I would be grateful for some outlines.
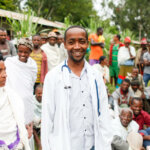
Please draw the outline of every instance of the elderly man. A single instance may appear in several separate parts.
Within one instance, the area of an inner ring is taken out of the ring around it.
[[[46,53],[48,61],[48,70],[51,70],[55,67],[60,63],[60,55],[59,50],[57,44],[57,37],[56,33],[52,32],[51,31],[48,35],[48,42],[45,44],[41,46],[41,49]]]
[[[6,39],[7,35],[7,31],[5,29],[1,28],[0,29],[0,51],[3,55],[4,60],[5,59],[10,56],[14,56],[17,55],[16,50],[16,49],[12,43]]]
[[[110,124],[110,118],[108,110],[108,104],[106,88],[104,82],[100,73],[96,71],[86,62],[84,58],[88,44],[88,36],[87,31],[83,28],[79,26],[71,26],[65,31],[64,42],[65,47],[68,53],[68,59],[48,73],[45,79],[44,83],[44,87],[42,101],[42,124],[41,128],[42,148],[44,150],[90,150],[95,148],[95,150],[111,150],[111,136],[109,124]]]
[[[5,86],[6,80],[6,69],[3,61],[1,59],[0,61],[0,117],[0,150],[7,150],[5,149],[12,150],[21,150],[25,149],[26,150],[30,150],[28,138],[27,133],[24,122],[24,109],[22,101],[18,95],[13,91],[11,87],[7,86]]]
[[[128,71],[130,74],[134,65],[134,61],[136,54],[135,49],[132,45],[131,47],[131,41],[130,37],[126,37],[124,41],[124,45],[126,46],[122,46],[119,50],[118,55],[118,64],[120,68],[120,71],[118,76],[118,80],[117,82],[119,86],[121,84],[123,79],[125,79],[125,76],[126,78]]]
[[[115,150],[129,150],[129,146],[132,150],[141,150],[143,141],[142,138],[142,136],[138,135],[138,138],[136,138],[136,134],[138,134],[139,126],[136,122],[132,120],[133,116],[133,113],[131,109],[129,108],[122,108],[119,117],[113,120],[112,125],[113,136],[112,145],[112,149]],[[132,141],[135,140],[135,142],[129,144],[127,141],[128,138],[132,140]],[[137,141],[139,145],[140,143],[141,145],[135,149],[136,143]],[[129,137],[131,132],[133,133],[132,137]],[[133,144],[134,146],[135,144],[134,149],[132,149]]]

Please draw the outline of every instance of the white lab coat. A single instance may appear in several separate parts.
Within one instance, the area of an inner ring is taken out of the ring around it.
[[[42,104],[42,122],[41,131],[42,149],[45,150],[71,150],[70,138],[69,119],[69,105],[70,89],[64,89],[65,85],[70,86],[71,86],[70,79],[70,74],[67,68],[65,67],[64,67],[62,72],[62,67],[64,64],[64,62],[52,70],[47,74],[44,82],[44,86]],[[93,109],[94,119],[95,146],[95,150],[111,150],[111,143],[112,137],[110,131],[111,127],[110,118],[108,110],[108,99],[105,86],[102,78],[98,72],[94,70],[93,69],[88,63],[87,66],[87,74],[91,91]],[[96,88],[95,84],[95,80],[97,81],[99,97],[100,101],[100,108],[99,110],[101,114],[98,117],[98,105]]]

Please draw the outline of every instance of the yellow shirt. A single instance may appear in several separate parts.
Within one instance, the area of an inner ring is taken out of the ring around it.
[[[30,56],[33,60],[34,59],[37,65],[38,69],[37,76],[36,83],[40,83],[41,72],[42,58],[42,54],[40,53],[34,53],[32,50],[32,54],[31,52]]]
[[[104,43],[105,41],[105,39],[103,35],[100,35],[98,38],[98,42]]]

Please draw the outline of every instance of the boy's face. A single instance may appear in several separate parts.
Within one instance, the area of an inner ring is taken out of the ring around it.
[[[6,69],[3,61],[0,61],[0,87],[1,87],[5,86],[7,74],[6,76]]]
[[[142,109],[143,105],[142,101],[135,100],[134,100],[132,105],[131,103],[131,109],[132,109],[135,116],[138,116],[140,113]]]
[[[86,51],[86,50],[88,46],[88,42],[86,38],[86,33],[83,29],[77,28],[71,28],[73,29],[69,29],[66,34],[66,39],[64,43],[66,50],[67,48],[69,59],[72,60],[74,62],[81,62],[84,58]]]
[[[36,98],[38,101],[39,102],[41,103],[42,99],[43,88],[37,88],[35,92]]]
[[[29,48],[24,45],[19,45],[18,48],[18,52],[19,60],[22,62],[26,63],[29,57],[31,52]]]
[[[120,117],[121,124],[125,127],[127,127],[132,120],[132,113],[129,111],[122,111],[119,117]]]

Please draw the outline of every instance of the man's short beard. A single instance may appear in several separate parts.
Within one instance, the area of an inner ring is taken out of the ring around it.
[[[78,60],[74,59],[75,58],[71,55],[70,57],[72,61],[73,59],[73,62],[77,63],[81,62],[84,58],[84,54],[82,58],[81,56],[81,59]]]
[[[0,44],[5,44],[6,42],[6,40],[2,40],[1,39]]]
[[[34,48],[37,49],[39,48],[39,45],[34,45]]]

